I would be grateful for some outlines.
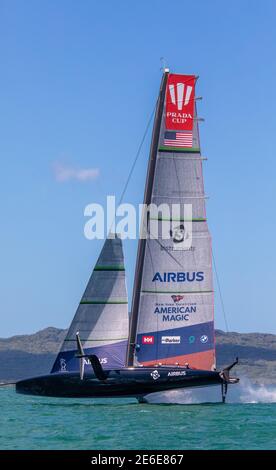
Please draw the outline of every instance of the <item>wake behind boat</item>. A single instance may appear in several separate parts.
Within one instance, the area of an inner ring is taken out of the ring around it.
[[[130,322],[129,326],[128,304],[122,243],[120,236],[114,235],[106,240],[63,344],[49,375],[19,381],[15,386],[18,393],[63,397],[114,397],[133,396],[141,400],[148,394],[177,388],[214,385],[221,384],[224,402],[228,383],[235,383],[239,380],[230,378],[229,371],[238,361],[222,371],[216,371],[214,332],[214,294],[213,289],[211,239],[207,224],[204,191],[195,91],[196,76],[191,75],[175,75],[164,69],[156,110],[144,198],[145,206],[167,204],[170,213],[145,211],[142,226],[148,236],[139,239]],[[192,217],[180,212],[176,217],[173,212],[173,206],[192,205]],[[158,227],[157,235],[153,236],[153,221]],[[163,237],[164,226],[168,236]],[[192,222],[192,234],[189,227]]]

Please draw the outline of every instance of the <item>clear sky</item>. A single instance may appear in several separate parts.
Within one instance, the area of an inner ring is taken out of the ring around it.
[[[119,196],[128,174],[158,92],[161,77],[160,56],[165,57],[172,72],[200,75],[196,93],[205,97],[199,106],[199,113],[206,121],[200,125],[202,152],[209,159],[204,164],[205,189],[208,196],[207,214],[213,238],[213,246],[230,330],[243,331],[276,332],[275,307],[276,278],[275,271],[275,183],[276,175],[275,148],[276,2],[272,0],[197,1],[175,0],[100,0],[40,0],[0,0],[0,54],[2,63],[0,77],[0,147],[1,169],[0,197],[1,219],[0,242],[0,309],[1,315],[0,336],[33,332],[47,326],[68,327],[103,242],[84,239],[84,207],[91,202],[104,203],[106,193]],[[132,180],[124,200],[136,204],[142,201],[149,147],[149,136],[144,146]],[[137,241],[126,241],[125,248],[129,295],[131,296]],[[216,327],[225,328],[220,302],[216,297]],[[105,121],[109,112],[113,120]]]

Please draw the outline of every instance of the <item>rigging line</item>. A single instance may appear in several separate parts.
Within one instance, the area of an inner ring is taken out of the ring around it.
[[[140,155],[141,150],[148,132],[151,122],[155,113],[156,108],[158,101],[157,99],[154,106],[149,119],[146,126],[144,133],[141,140],[136,154],[130,170],[127,179],[120,197],[119,204],[117,205],[121,204],[127,189],[135,167],[138,159]],[[114,225],[114,223],[116,219],[116,212],[109,230],[109,232],[110,232]]]
[[[160,241],[159,239],[155,237],[149,232],[150,238],[154,240],[163,250],[166,253],[182,268],[184,268],[184,265],[179,262],[166,248]]]
[[[227,334],[229,331],[229,330],[226,313],[223,300],[222,293],[221,289],[220,284],[218,273],[216,266],[215,258],[212,249],[212,256],[214,268],[216,279],[217,282],[220,299],[221,304],[224,318],[226,330]]]
[[[157,103],[157,100],[156,102],[153,109],[147,124],[142,138],[135,157],[126,182],[119,201],[119,205],[121,204],[127,189],[129,182],[131,178],[138,159],[143,145],[149,129],[152,120],[154,115]]]

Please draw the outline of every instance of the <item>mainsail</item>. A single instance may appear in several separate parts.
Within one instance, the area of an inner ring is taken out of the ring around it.
[[[169,218],[169,238],[163,239],[161,225],[164,221],[164,216],[158,214],[158,238],[150,238],[150,218],[147,213],[143,222],[148,233],[148,238],[139,240],[134,287],[128,358],[128,365],[139,363],[144,365],[167,364],[188,365],[200,369],[211,370],[215,368],[214,329],[214,302],[212,270],[211,239],[206,221],[205,200],[202,167],[195,94],[196,76],[170,74],[167,69],[163,75],[156,112],[144,199],[144,204],[148,205],[153,203],[157,205],[167,203],[171,209],[173,204],[192,204],[192,244],[188,249],[180,244],[187,231],[188,220],[183,216]]]
[[[125,364],[125,360],[129,326],[128,307],[125,274],[124,259],[121,239],[117,236],[106,240],[74,317],[51,372],[70,371],[79,371],[79,361],[76,357],[77,350],[76,343],[76,333],[78,332],[85,354],[96,354],[104,368],[122,368]],[[89,366],[89,361],[85,359],[85,365]]]

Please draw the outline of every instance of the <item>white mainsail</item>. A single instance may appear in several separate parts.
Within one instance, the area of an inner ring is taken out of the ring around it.
[[[129,364],[137,362],[144,365],[189,363],[192,367],[209,370],[215,368],[214,331],[214,301],[212,273],[211,239],[206,220],[205,199],[199,138],[195,100],[190,88],[195,86],[195,76],[170,75],[167,71],[163,77],[156,114],[145,194],[144,204],[167,204],[172,215],[172,204],[192,204],[192,243],[189,249],[180,246],[179,242],[186,233],[188,220],[183,216],[176,218],[170,217],[168,224],[169,239],[163,239],[161,225],[167,219],[161,214],[158,218],[158,239],[140,240],[137,261],[132,312],[131,334],[129,352]],[[185,109],[189,87],[189,100],[193,97],[189,112]],[[150,220],[146,219],[144,223],[147,227],[148,236],[151,232]],[[183,113],[179,113],[179,106],[183,107]],[[179,99],[179,88],[183,91]]]

